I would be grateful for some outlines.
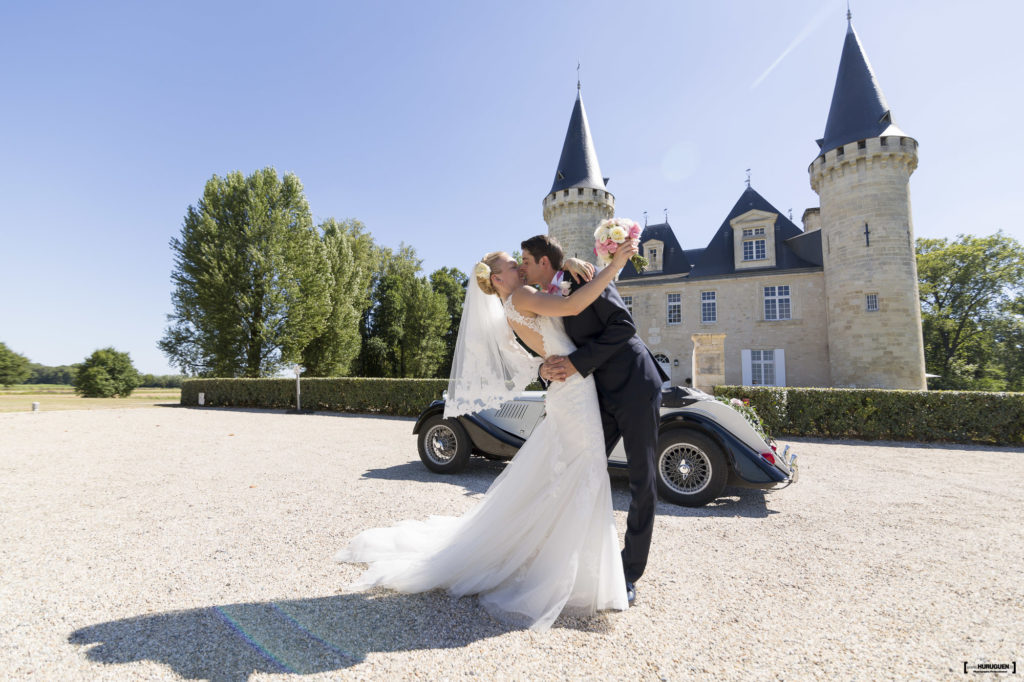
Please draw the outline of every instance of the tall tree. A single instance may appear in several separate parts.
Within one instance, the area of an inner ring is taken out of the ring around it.
[[[449,326],[446,296],[432,289],[430,282],[426,277],[416,277],[409,284],[407,291],[406,316],[403,335],[399,345],[400,377],[432,377],[436,375],[439,366],[444,362],[446,351],[445,334]]]
[[[379,264],[371,283],[371,304],[364,315],[361,326],[363,342],[359,365],[359,372],[365,376],[403,377],[432,377],[444,360],[445,346],[445,333],[449,327],[446,296],[434,291],[426,278],[417,275],[422,266],[413,248],[402,244],[397,252],[381,248]]]
[[[309,342],[302,353],[302,362],[309,376],[342,376],[348,374],[352,364],[359,354],[361,345],[360,320],[370,304],[369,285],[379,256],[372,238],[361,222],[354,220],[339,222],[331,218],[321,224],[322,236],[330,269],[331,284],[330,291],[331,308],[323,332]]]
[[[247,177],[235,171],[225,177],[213,176],[206,184],[202,198],[186,212],[180,238],[170,240],[175,257],[172,300],[174,312],[167,317],[171,322],[158,345],[168,358],[187,374],[258,377],[275,374],[285,363],[297,361],[306,345],[324,330],[330,310],[330,274],[325,248],[313,224],[300,180],[288,172],[281,179],[273,168],[265,168]]]
[[[133,365],[128,353],[118,351],[112,347],[97,350],[79,365],[74,381],[75,392],[85,397],[128,397],[141,382],[141,377]]]
[[[430,282],[434,291],[445,296],[449,325],[444,337],[445,347],[445,355],[436,372],[437,377],[449,377],[460,324],[468,279],[467,275],[455,268],[443,267],[433,272],[430,276]]]
[[[4,343],[0,342],[0,385],[7,386],[26,382],[32,374],[28,358],[17,353],[8,348]]]
[[[952,243],[946,239],[918,239],[916,245],[926,362],[929,372],[940,376],[931,384],[933,388],[994,390],[1005,387],[1004,371],[996,362],[996,333],[999,321],[1005,317],[1013,299],[1024,292],[1024,247],[1013,239],[1000,232],[986,238],[960,234]]]
[[[360,373],[365,376],[398,377],[403,376],[401,364],[400,349],[405,327],[409,290],[421,266],[421,260],[417,258],[413,248],[402,244],[397,252],[382,247],[370,287],[371,303],[364,315],[361,326],[364,351],[361,356]]]
[[[1003,369],[1005,382],[1005,389],[1011,391],[1024,392],[1024,294],[1018,294],[1016,298],[1005,305],[1003,309],[1003,314],[997,323],[995,329],[995,336],[997,343],[997,357]]]

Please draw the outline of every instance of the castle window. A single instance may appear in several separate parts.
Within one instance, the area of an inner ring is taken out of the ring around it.
[[[878,295],[874,293],[866,295],[866,310],[869,312],[876,312],[879,310],[878,301]]]
[[[767,258],[765,232],[765,228],[749,228],[743,230],[743,261],[764,260]]]
[[[578,188],[578,195],[580,196],[584,195],[584,188]]]
[[[715,291],[703,291],[701,294],[701,323],[717,323],[717,304]]]
[[[786,386],[786,366],[784,349],[758,349],[754,350],[742,349],[741,354],[742,385]]]
[[[642,244],[642,252],[649,262],[647,272],[651,273],[663,270],[662,256],[665,254],[665,246],[662,241],[655,239],[649,239]]]
[[[888,137],[882,137],[880,140],[880,146],[884,147],[888,146],[887,141]]]
[[[592,189],[592,195],[595,197],[599,196],[598,195],[598,190],[596,189]]]
[[[775,385],[775,362],[773,350],[751,350],[751,379],[752,385]]]
[[[837,157],[839,157],[844,156],[845,150],[844,146],[839,146],[837,149]]]
[[[566,189],[564,190],[563,191],[563,197],[568,197],[569,195],[569,191],[570,190]]]
[[[763,288],[764,296],[764,320],[787,320],[791,319],[791,308],[790,285],[781,285],[779,286],[767,286]]]
[[[857,142],[857,148],[860,149],[866,149],[866,140],[861,140]]]
[[[633,296],[623,296],[622,298],[623,302],[627,309],[631,317],[633,314]]]
[[[668,325],[681,324],[681,294],[677,293],[669,293],[667,296],[667,315],[666,322]]]

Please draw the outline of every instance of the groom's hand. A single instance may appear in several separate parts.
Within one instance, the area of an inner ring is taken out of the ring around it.
[[[549,372],[556,373],[560,377],[558,380],[563,381],[578,372],[567,356],[551,356],[547,358],[542,366],[542,378],[545,367],[550,367]]]
[[[564,381],[566,378],[565,368],[558,367],[551,363],[551,359],[550,358],[540,365],[539,373],[541,378],[548,382],[559,381]]]

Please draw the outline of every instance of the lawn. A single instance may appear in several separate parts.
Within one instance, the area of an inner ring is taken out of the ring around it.
[[[0,387],[0,412],[13,412],[32,411],[32,402],[38,402],[41,411],[148,407],[159,404],[178,404],[180,400],[180,388],[138,388],[128,398],[83,398],[74,394],[73,388],[69,385],[45,384],[24,384],[5,387]]]

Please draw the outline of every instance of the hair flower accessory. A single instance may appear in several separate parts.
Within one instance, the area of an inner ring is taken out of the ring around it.
[[[596,241],[594,251],[603,265],[608,266],[612,261],[612,255],[617,251],[618,247],[628,239],[639,239],[642,229],[636,222],[625,218],[615,218],[601,221],[595,231],[594,236]],[[635,254],[630,259],[636,271],[640,273],[646,270],[649,264],[648,260],[639,254]]]
[[[476,279],[489,278],[491,274],[491,268],[485,263],[481,261],[476,264],[474,268],[474,275]]]

